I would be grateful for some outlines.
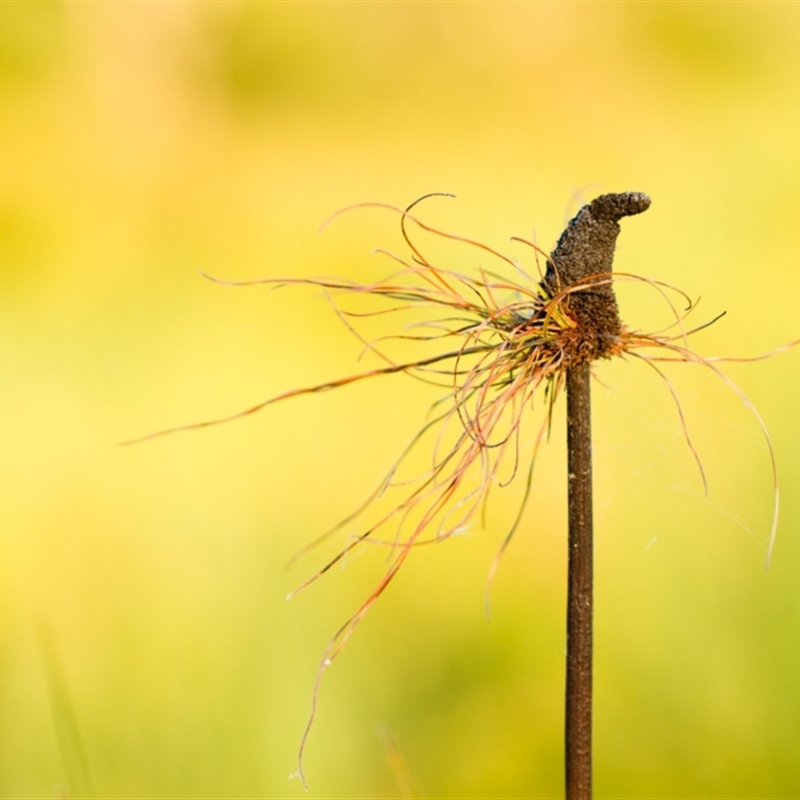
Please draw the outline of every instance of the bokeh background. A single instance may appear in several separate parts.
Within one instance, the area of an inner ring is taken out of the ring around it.
[[[364,499],[421,423],[436,391],[398,375],[286,403],[236,423],[123,448],[116,443],[163,427],[228,414],[274,394],[374,366],[315,289],[225,288],[202,279],[200,269],[224,278],[332,275],[367,281],[389,271],[372,248],[400,248],[396,219],[384,211],[358,211],[317,232],[331,212],[356,201],[379,200],[402,205],[429,191],[453,191],[458,199],[429,201],[424,218],[527,259],[508,237],[532,235],[548,250],[581,202],[605,191],[646,190],[654,199],[648,214],[624,222],[616,268],[665,280],[702,299],[696,321],[728,315],[692,340],[703,355],[757,355],[799,337],[800,247],[800,6],[792,3],[30,3],[0,4],[0,792],[3,797],[306,797],[293,773],[319,658],[329,638],[369,592],[385,565],[383,553],[369,550],[288,603],[284,596],[324,562],[325,549],[284,568],[291,555]],[[782,493],[780,525],[771,569],[763,569],[773,501],[771,462],[757,423],[735,392],[697,365],[669,370],[710,483],[707,498],[668,390],[646,365],[622,361],[597,364],[594,397],[597,520],[595,784],[597,797],[800,797],[800,440],[797,421],[800,351],[725,368],[762,414],[774,444]],[[485,576],[522,496],[521,484],[495,493],[485,526],[413,556],[325,677],[305,762],[311,797],[562,797],[562,713],[565,604],[565,463],[561,407],[537,468],[530,508],[495,581],[491,623],[482,612]],[[653,330],[666,318],[651,289],[620,285],[622,315],[631,327]],[[476,253],[455,248],[452,258],[466,272],[486,263]]]

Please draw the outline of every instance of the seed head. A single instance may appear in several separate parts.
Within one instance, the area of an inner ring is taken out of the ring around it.
[[[574,353],[571,363],[605,357],[614,353],[622,328],[611,277],[616,240],[620,231],[619,220],[623,217],[642,213],[652,204],[648,195],[638,192],[601,195],[582,208],[565,229],[547,263],[547,270],[541,285],[547,295],[552,298],[573,287],[583,287],[568,296],[565,304],[568,315],[576,322],[579,335],[573,345]]]

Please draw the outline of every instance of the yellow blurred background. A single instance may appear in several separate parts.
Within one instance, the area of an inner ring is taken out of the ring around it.
[[[272,407],[246,420],[119,449],[116,443],[160,428],[228,414],[278,393],[374,367],[316,289],[227,288],[202,279],[200,270],[225,278],[334,275],[367,282],[390,271],[371,249],[398,248],[397,218],[380,211],[358,211],[317,233],[327,216],[352,202],[378,200],[403,205],[429,190],[454,192],[458,199],[430,201],[424,219],[511,252],[510,235],[532,235],[549,250],[579,203],[605,191],[646,191],[654,200],[648,214],[623,222],[615,268],[671,282],[703,300],[695,320],[728,315],[692,340],[704,355],[757,355],[800,336],[800,47],[800,5],[755,3],[26,3],[0,4],[0,573],[0,794],[4,797],[301,797],[302,785],[291,779],[318,661],[328,639],[366,596],[386,563],[370,549],[288,603],[284,597],[324,562],[324,551],[284,569],[291,555],[361,502],[420,425],[437,392],[399,375]],[[800,351],[762,361],[725,368],[761,412],[774,442],[783,497],[772,568],[762,570],[773,504],[769,456],[756,422],[733,391],[696,365],[669,370],[710,481],[706,498],[668,390],[645,365],[622,361],[597,364],[594,394],[596,528],[595,788],[598,797],[800,797],[800,440],[797,421]],[[522,496],[522,482],[494,494],[486,527],[414,554],[324,678],[305,764],[312,797],[561,797],[565,578],[565,464],[562,408],[537,468],[530,508],[494,583],[492,622],[482,613],[485,576]],[[619,290],[623,318],[632,328],[655,329],[665,317],[649,289],[625,284]],[[475,252],[455,249],[467,273],[483,263]]]

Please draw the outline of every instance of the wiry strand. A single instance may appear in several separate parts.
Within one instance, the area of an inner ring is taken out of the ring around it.
[[[434,356],[414,362],[396,364],[309,387],[285,392],[244,410],[230,415],[205,421],[172,427],[151,433],[135,439],[120,442],[121,447],[142,442],[169,434],[214,426],[240,419],[258,412],[272,404],[306,394],[320,393],[373,377],[404,372],[431,364],[458,358],[463,353],[447,353]],[[469,349],[469,354],[483,352],[487,348],[481,346]]]
[[[545,437],[550,418],[545,418],[534,444],[534,449],[530,459],[524,493],[515,519],[504,539],[491,565],[487,577],[484,598],[485,613],[488,620],[491,615],[491,605],[490,600],[492,587],[497,570],[504,554],[515,534],[522,519],[530,497],[533,483],[533,473],[537,455],[541,443]]]
[[[776,458],[771,438],[763,419],[744,391],[715,364],[719,361],[742,361],[759,360],[767,356],[760,356],[753,358],[707,358],[676,344],[658,340],[658,346],[668,349],[677,354],[677,358],[670,359],[645,356],[640,356],[649,361],[680,361],[684,363],[696,363],[709,369],[740,397],[744,405],[756,421],[764,438],[770,459],[774,493],[772,521],[765,560],[765,569],[768,569],[774,548],[779,517],[780,492]],[[778,349],[774,352],[780,352],[796,346],[800,344],[800,340],[796,340]]]
[[[655,363],[642,354],[631,352],[630,355],[640,359],[655,371],[661,378],[664,382],[675,404],[686,443],[698,467],[703,485],[705,496],[709,494],[708,484],[702,462],[690,436],[689,431],[680,401],[674,388],[671,382],[661,369],[658,368]]]

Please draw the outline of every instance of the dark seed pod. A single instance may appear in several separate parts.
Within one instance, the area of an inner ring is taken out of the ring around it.
[[[551,298],[571,286],[587,284],[588,288],[570,294],[566,303],[569,313],[577,323],[580,330],[588,339],[593,339],[593,357],[602,357],[611,348],[613,337],[617,336],[622,328],[612,284],[610,280],[616,241],[620,228],[618,220],[623,217],[638,214],[646,210],[652,204],[649,195],[638,192],[601,195],[580,210],[565,229],[548,261],[543,287]]]

